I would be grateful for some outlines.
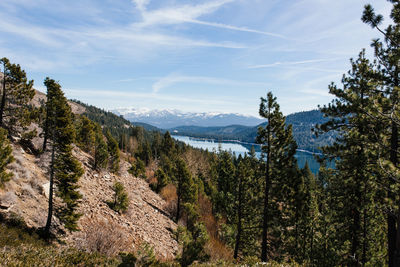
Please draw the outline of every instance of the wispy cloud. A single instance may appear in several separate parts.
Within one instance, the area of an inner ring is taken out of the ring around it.
[[[238,103],[216,98],[212,99],[208,98],[194,98],[178,96],[168,95],[155,94],[151,93],[141,93],[133,92],[104,90],[84,89],[65,89],[66,94],[70,97],[82,97],[93,96],[100,97],[98,96],[113,98],[128,98],[137,100],[142,99],[166,101],[180,102],[185,103],[199,104],[226,105],[238,105]]]
[[[310,60],[296,61],[276,62],[268,64],[258,65],[249,66],[246,68],[250,69],[254,69],[267,68],[279,66],[288,66],[299,65],[324,62],[335,61],[339,59],[337,58],[332,58],[330,59],[314,59]]]
[[[238,86],[261,86],[266,87],[267,83],[250,82],[244,81],[239,81],[212,77],[196,76],[187,76],[174,73],[160,79],[153,84],[152,88],[154,94],[158,93],[161,89],[170,87],[175,84],[182,83],[207,84],[223,85]]]
[[[143,21],[134,25],[138,27],[147,27],[157,25],[171,24],[190,23],[225,29],[229,30],[259,34],[280,38],[287,39],[284,35],[270,32],[253,29],[246,27],[242,27],[221,23],[199,20],[200,17],[214,12],[224,5],[236,1],[234,0],[222,0],[210,1],[205,3],[193,5],[184,5],[158,9],[150,11],[146,10],[146,6],[150,1],[148,0],[133,0],[142,15]]]

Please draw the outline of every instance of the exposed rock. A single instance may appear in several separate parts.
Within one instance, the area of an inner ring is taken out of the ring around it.
[[[142,243],[148,243],[153,249],[159,259],[170,259],[175,257],[179,247],[173,236],[173,232],[177,226],[170,218],[164,208],[165,202],[160,196],[152,191],[146,181],[132,176],[128,171],[130,164],[122,161],[119,175],[112,174],[107,172],[98,172],[91,169],[90,164],[85,164],[92,160],[90,155],[74,146],[73,153],[81,163],[86,173],[79,179],[79,190],[83,197],[80,203],[79,212],[83,214],[78,224],[82,232],[66,233],[65,238],[66,243],[78,247],[88,242],[88,236],[93,235],[90,231],[111,231],[113,234],[103,235],[109,238],[117,233],[120,239],[113,251],[132,251],[141,247]],[[18,146],[14,146],[13,155],[17,160],[12,165],[11,170],[18,179],[13,179],[6,184],[6,188],[0,191],[0,212],[8,214],[14,213],[22,217],[29,227],[43,227],[46,222],[49,192],[48,169],[50,158],[49,153],[43,153],[39,159],[25,152]],[[129,195],[130,201],[128,211],[124,214],[120,214],[110,209],[105,201],[113,199],[112,185],[116,181],[122,182]],[[60,233],[65,231],[55,216],[54,218],[53,231]],[[98,227],[99,222],[105,222],[111,227]]]

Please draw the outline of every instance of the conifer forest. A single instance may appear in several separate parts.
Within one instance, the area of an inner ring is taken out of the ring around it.
[[[47,77],[42,81],[32,81],[21,65],[3,56],[0,63],[0,266],[257,266],[263,264],[270,266],[400,266],[400,1],[388,0],[391,6],[390,18],[385,18],[370,5],[366,4],[360,17],[365,25],[381,36],[364,45],[373,49],[372,57],[363,49],[348,60],[348,69],[343,69],[341,82],[328,84],[326,88],[333,100],[317,107],[325,119],[313,123],[312,129],[297,128],[296,136],[308,147],[313,139],[321,138],[314,156],[320,165],[318,173],[312,173],[308,163],[299,168],[296,152],[299,146],[293,133],[293,127],[281,110],[280,101],[268,87],[254,108],[264,122],[258,127],[256,136],[247,135],[249,141],[260,146],[257,154],[254,145],[248,153],[236,154],[226,150],[212,151],[196,148],[176,140],[173,132],[131,123],[122,116],[75,99],[67,99],[60,81]],[[42,172],[46,187],[30,182],[29,188],[20,181],[25,168]],[[149,224],[151,219],[152,230],[135,235],[140,229],[135,223]],[[131,215],[146,209],[153,210],[140,217]],[[108,216],[104,222],[94,220],[95,216],[104,216]],[[38,92],[35,87],[45,88],[46,94]],[[34,207],[36,219],[28,214]],[[158,233],[164,240],[150,237]],[[23,202],[30,206],[22,212]],[[166,246],[169,254],[161,255]],[[234,134],[227,132],[228,137],[235,138]],[[91,204],[96,193],[96,205]],[[166,221],[169,227],[159,226]]]

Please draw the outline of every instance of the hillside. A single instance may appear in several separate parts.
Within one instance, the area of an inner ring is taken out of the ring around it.
[[[54,231],[62,234],[62,240],[69,246],[83,249],[87,251],[97,251],[107,254],[112,254],[121,251],[135,251],[145,244],[149,244],[159,259],[171,259],[175,257],[178,251],[178,245],[172,234],[177,225],[169,218],[168,212],[165,208],[165,201],[157,194],[150,189],[149,185],[145,180],[133,176],[127,171],[132,165],[125,160],[129,157],[122,152],[118,174],[114,174],[106,170],[95,171],[92,166],[93,157],[74,145],[73,154],[81,163],[84,169],[84,174],[79,181],[79,191],[83,196],[80,202],[78,212],[84,215],[79,220],[78,225],[81,231],[72,233],[67,231],[55,221]],[[50,151],[37,156],[30,154],[18,143],[12,144],[14,161],[8,166],[8,170],[13,173],[12,181],[7,182],[4,188],[0,190],[0,217],[4,218],[17,217],[23,220],[29,228],[37,229],[45,225],[47,216],[49,184],[48,180],[49,172]],[[129,208],[126,213],[120,214],[110,209],[105,202],[113,197],[113,192],[111,188],[115,181],[122,182],[129,196]],[[86,107],[74,102],[69,102],[75,114],[87,113]],[[33,103],[36,107],[41,99],[45,99],[45,95],[37,91]],[[40,147],[43,139],[38,137],[34,139],[35,146]]]
[[[312,131],[316,124],[320,124],[326,122],[328,118],[324,118],[321,112],[317,110],[313,110],[311,111],[299,112],[291,114],[286,117],[286,124],[292,124],[293,130],[293,135],[298,145],[298,148],[303,150],[314,151],[318,149],[318,147],[331,143],[334,139],[334,134],[325,134],[317,138],[315,136]],[[187,126],[182,126],[169,129],[169,131],[175,134],[203,138],[207,138],[221,140],[236,140],[250,143],[254,143],[257,135],[258,127],[267,125],[264,123],[254,127],[250,127],[239,125],[233,125],[222,127],[209,127]]]

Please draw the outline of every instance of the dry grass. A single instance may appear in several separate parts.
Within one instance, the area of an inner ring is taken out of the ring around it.
[[[211,260],[214,261],[219,260],[223,260],[227,261],[232,259],[233,255],[232,249],[226,246],[223,242],[219,240],[218,233],[219,223],[215,218],[212,213],[212,204],[210,200],[204,195],[200,194],[198,200],[198,204],[201,220],[205,225],[210,236],[210,239],[206,245],[206,249],[207,253],[211,256]]]
[[[91,253],[96,252],[102,254],[102,255],[113,256],[117,255],[119,252],[126,251],[128,252],[133,250],[132,244],[132,240],[128,239],[126,235],[124,234],[124,230],[117,224],[111,221],[101,220],[96,220],[88,223],[82,230],[81,236],[76,242],[77,247]]]
[[[163,188],[160,193],[161,197],[166,201],[165,208],[165,210],[170,214],[174,214],[176,213],[177,197],[177,193],[175,185],[169,184]]]
[[[0,203],[10,205],[14,204],[17,200],[17,197],[14,192],[8,191],[10,192],[7,192],[0,197]]]
[[[22,187],[22,195],[26,197],[33,197],[31,198],[35,197],[35,193],[33,189],[30,184],[24,184]]]

